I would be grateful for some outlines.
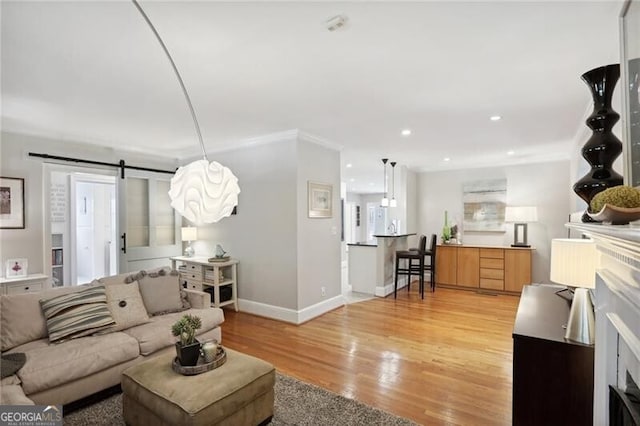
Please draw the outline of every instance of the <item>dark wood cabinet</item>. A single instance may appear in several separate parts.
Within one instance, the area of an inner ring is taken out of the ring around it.
[[[594,347],[566,341],[564,335],[570,308],[569,302],[554,293],[561,287],[542,285],[530,285],[523,288],[514,326],[513,339],[513,425],[593,425]]]

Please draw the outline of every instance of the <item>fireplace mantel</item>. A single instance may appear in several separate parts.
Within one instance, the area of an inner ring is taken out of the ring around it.
[[[626,387],[626,373],[630,374],[636,382],[640,382],[640,227],[627,225],[615,226],[594,224],[570,223],[567,227],[587,235],[595,241],[599,254],[596,267],[595,309],[596,317],[596,333],[594,379],[594,425],[609,425],[609,385],[621,388]]]

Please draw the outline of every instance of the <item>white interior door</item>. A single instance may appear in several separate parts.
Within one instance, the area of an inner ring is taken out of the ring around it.
[[[376,209],[377,203],[367,203],[367,218],[366,237],[367,235],[366,241],[368,242],[374,239],[373,235],[375,234],[376,218]]]
[[[168,174],[128,170],[124,179],[118,179],[118,192],[119,210],[118,221],[120,258],[119,267],[120,273],[170,265],[169,257],[181,255],[180,222],[180,216],[170,205],[170,200],[168,193],[172,175]]]
[[[117,242],[116,223],[115,176],[94,175],[82,173],[70,174],[71,192],[71,223],[70,230],[72,244],[71,269],[71,281],[72,285],[87,283],[93,279],[117,273],[117,261],[115,246]]]

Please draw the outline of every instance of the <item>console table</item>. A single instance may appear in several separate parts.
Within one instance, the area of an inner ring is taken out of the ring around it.
[[[565,341],[564,336],[570,308],[569,302],[554,293],[565,287],[552,285],[528,285],[523,288],[513,330],[513,425],[593,425],[594,367],[594,347],[572,342]]]
[[[194,257],[176,256],[178,257],[170,257],[172,268],[180,273],[181,283],[187,288],[202,291],[207,287],[213,288],[212,307],[222,307],[228,305],[233,305],[235,311],[238,311],[237,296],[237,268],[238,260],[232,259],[219,262],[209,262],[207,257]],[[230,286],[232,291],[231,299],[221,303],[220,288],[225,286]],[[176,267],[178,261],[180,265]]]
[[[48,276],[43,274],[30,274],[25,276],[8,278],[4,277],[0,278],[0,294],[13,294],[35,292],[45,290],[47,287]]]
[[[533,248],[522,248],[441,244],[436,248],[436,282],[438,286],[506,293],[519,294],[523,286],[531,283],[531,268]]]

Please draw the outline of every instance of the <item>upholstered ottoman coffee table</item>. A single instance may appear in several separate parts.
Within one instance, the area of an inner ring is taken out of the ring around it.
[[[123,406],[124,421],[129,425],[246,425],[267,424],[273,415],[275,370],[271,364],[251,356],[225,348],[228,360],[221,366],[213,370],[193,376],[184,376],[173,371],[171,364],[174,357],[172,354],[162,355],[140,363],[124,371],[122,376]]]

